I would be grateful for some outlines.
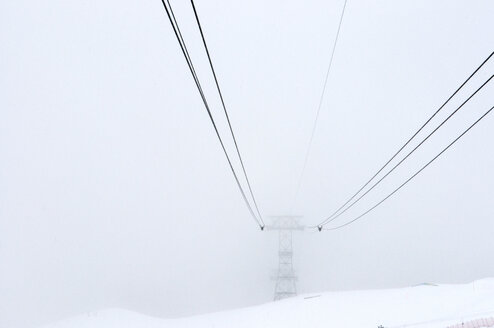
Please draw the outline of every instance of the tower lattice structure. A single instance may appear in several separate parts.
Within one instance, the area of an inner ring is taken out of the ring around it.
[[[293,231],[305,229],[298,223],[298,219],[302,216],[272,216],[273,221],[272,225],[266,226],[267,230],[274,230],[278,231],[279,237],[279,246],[278,255],[279,259],[274,296],[274,301],[298,295],[296,287],[297,277],[293,268],[293,252],[292,235]]]

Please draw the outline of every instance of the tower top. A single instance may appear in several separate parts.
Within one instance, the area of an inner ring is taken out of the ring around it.
[[[303,218],[303,216],[295,215],[279,215],[277,216],[270,216],[271,220],[272,218],[272,223],[268,225],[266,225],[266,230],[304,230],[305,228],[306,227],[298,223],[298,219]]]

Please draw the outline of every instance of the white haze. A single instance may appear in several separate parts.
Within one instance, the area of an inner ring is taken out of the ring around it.
[[[0,2],[0,327],[31,327],[82,312],[116,306],[163,317],[175,317],[258,304],[271,300],[277,257],[277,234],[260,231],[250,217],[233,180],[160,1],[62,1],[4,0]],[[346,200],[426,119],[493,50],[494,1],[375,1],[349,0],[326,94],[298,201],[292,204],[318,102],[343,1],[254,1],[196,0],[196,4],[243,156],[261,209],[266,216],[288,213],[293,204],[293,213],[304,215],[304,224],[316,224]],[[299,292],[406,286],[426,281],[463,282],[494,275],[494,210],[491,203],[494,195],[494,117],[493,113],[405,188],[359,222],[336,232],[295,234],[294,243]],[[339,221],[344,222],[375,203],[427,161],[493,104],[494,86],[490,84],[374,193]],[[189,2],[174,0],[173,5],[223,135],[228,132]],[[488,64],[441,114],[440,120],[494,72],[494,63]],[[228,139],[227,147],[233,155],[233,145]]]

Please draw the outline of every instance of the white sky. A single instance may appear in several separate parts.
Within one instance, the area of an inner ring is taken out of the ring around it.
[[[115,306],[169,318],[261,303],[271,299],[277,258],[277,234],[259,231],[244,206],[160,1],[3,1],[0,7],[0,327],[29,327],[80,312]],[[328,215],[365,182],[493,50],[494,1],[367,1],[349,0],[308,165],[294,213],[305,216],[304,224],[315,224]],[[494,275],[493,249],[494,115],[485,120],[408,186],[361,221],[335,233],[299,233],[294,240],[299,292],[405,286],[426,281],[461,282]],[[290,208],[316,110],[343,1],[253,1],[197,0],[196,4],[243,155],[261,210],[266,215],[285,214]],[[493,104],[494,85],[489,85],[428,143],[369,197],[338,222],[344,222],[379,200],[429,159]],[[171,1],[223,134],[227,132],[189,1]],[[494,72],[493,60],[441,115],[442,119]]]

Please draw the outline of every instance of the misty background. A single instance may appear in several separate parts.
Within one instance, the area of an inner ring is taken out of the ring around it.
[[[176,317],[247,306],[272,300],[278,243],[276,232],[260,231],[248,213],[217,140],[160,1],[4,1],[0,5],[0,327],[31,327],[80,313],[111,307],[120,307],[162,317]],[[268,215],[303,214],[303,224],[318,224],[359,188],[458,87],[493,50],[494,1],[375,1],[349,0],[310,155],[297,200],[293,201],[322,88],[343,1],[260,1],[196,0],[196,5],[232,122],[260,209],[269,224]],[[335,290],[400,287],[426,282],[458,283],[493,275],[494,117],[489,116],[398,194],[360,221],[336,232],[307,231],[294,234],[294,255],[299,294]],[[373,193],[334,223],[342,223],[369,208],[429,160],[493,104],[494,85],[488,85]],[[230,153],[234,152],[189,1],[172,1],[179,23]],[[446,116],[494,72],[491,61],[441,113],[434,124]]]

